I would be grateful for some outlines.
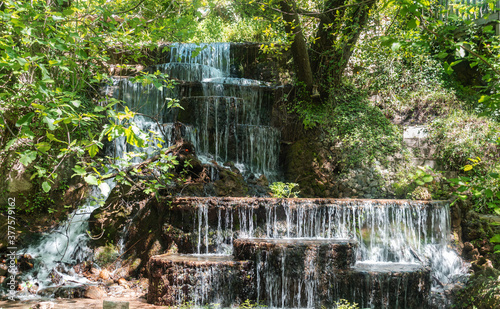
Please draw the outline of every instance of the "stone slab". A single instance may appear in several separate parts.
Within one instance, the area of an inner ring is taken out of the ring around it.
[[[104,300],[103,303],[103,309],[129,309],[129,302],[123,301],[114,301]]]
[[[254,272],[252,263],[248,261],[235,261],[232,256],[214,255],[202,255],[172,254],[154,256],[148,261],[149,287],[147,297],[148,302],[156,305],[169,306],[179,306],[188,303],[195,306],[200,306],[217,303],[224,307],[249,299],[255,299],[254,283]]]

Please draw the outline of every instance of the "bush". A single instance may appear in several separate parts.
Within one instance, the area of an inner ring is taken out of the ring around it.
[[[484,161],[489,161],[492,165],[499,157],[494,141],[500,137],[500,125],[488,118],[469,113],[462,111],[457,111],[447,117],[438,119],[432,122],[429,128],[429,142],[435,146],[436,150],[435,156],[437,157],[443,167],[450,170],[457,170],[469,163],[469,158],[479,157]]]
[[[296,183],[291,183],[275,182],[270,185],[270,188],[272,192],[272,196],[278,198],[297,198],[300,191],[297,189],[299,185]]]
[[[359,166],[357,165],[378,161],[382,163],[387,163],[388,157],[402,151],[402,134],[399,128],[388,120],[379,108],[372,105],[362,93],[350,87],[346,87],[333,91],[332,96],[333,103],[326,119],[324,126],[328,134],[330,141],[342,149],[340,161],[344,167]]]

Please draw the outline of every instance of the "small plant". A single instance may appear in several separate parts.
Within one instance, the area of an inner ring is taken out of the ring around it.
[[[357,309],[359,308],[357,303],[352,303],[352,304],[348,301],[344,299],[340,299],[340,300],[335,302],[334,308],[339,309]]]
[[[299,193],[301,192],[296,189],[299,185],[296,183],[291,183],[275,182],[270,185],[270,188],[272,192],[272,196],[278,198],[297,198]]]
[[[431,175],[432,170],[428,167],[423,167],[419,166],[415,173],[416,174],[410,174],[410,177],[414,179],[415,183],[419,186],[425,186],[433,182],[434,178],[432,174]]]
[[[249,299],[247,299],[241,304],[236,308],[243,309],[250,309],[255,308],[260,306],[256,303],[251,302]]]
[[[450,183],[456,186],[456,191],[453,193],[459,198],[456,200],[464,200],[471,199],[475,206],[476,211],[484,213],[491,213],[500,215],[500,175],[498,166],[487,164],[480,157],[469,158],[470,163],[465,165],[463,169],[467,176],[459,176],[458,178],[450,179]],[[495,244],[494,249],[496,254],[500,253],[500,233],[496,233],[490,240],[491,243]],[[495,142],[500,146],[500,139]],[[492,225],[498,225],[498,223],[489,223]]]

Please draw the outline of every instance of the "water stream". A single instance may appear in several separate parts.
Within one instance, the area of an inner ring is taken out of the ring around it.
[[[450,223],[448,203],[444,202],[394,201],[361,200],[255,199],[250,203],[246,200],[219,199],[215,205],[200,197],[190,204],[193,245],[193,254],[157,258],[156,264],[168,263],[175,281],[160,282],[161,278],[151,278],[149,301],[170,305],[181,305],[187,301],[201,306],[216,302],[229,306],[245,297],[270,307],[287,308],[332,307],[339,298],[354,300],[367,308],[418,308],[418,302],[428,302],[429,289],[439,292],[439,286],[451,284],[464,275],[466,267],[454,251],[449,248]],[[272,179],[279,179],[278,159],[280,142],[280,130],[271,126],[273,98],[271,88],[264,82],[246,79],[231,75],[231,44],[171,44],[168,58],[170,62],[153,67],[180,81],[174,88],[158,90],[152,86],[144,86],[123,78],[117,79],[106,90],[138,114],[134,119],[136,126],[145,132],[160,132],[164,137],[163,147],[175,143],[175,121],[182,122],[181,137],[191,141],[204,163],[215,161],[220,165],[230,160],[246,176],[263,174]],[[72,271],[71,265],[90,259],[91,253],[86,244],[87,221],[94,207],[86,206],[71,215],[68,221],[23,251],[37,259],[34,271],[25,274],[24,279],[38,285],[38,291],[65,283],[83,284],[88,283]],[[137,162],[141,159],[129,154],[139,151],[121,138],[106,149],[106,154],[120,160]],[[169,110],[164,107],[171,98],[178,99],[185,110]],[[233,259],[237,246],[244,246],[242,255],[251,254],[243,260]],[[170,295],[156,296],[158,286],[167,287]],[[146,153],[153,155],[153,146]]]

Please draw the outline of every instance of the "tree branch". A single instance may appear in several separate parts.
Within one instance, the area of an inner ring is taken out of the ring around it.
[[[4,122],[5,126],[12,135],[14,137],[17,135],[15,134],[14,133],[11,129],[7,122],[7,121],[4,116],[3,113],[0,112],[0,114]]]
[[[142,162],[135,165],[130,166],[124,170],[115,172],[115,173],[108,175],[104,176],[101,180],[105,180],[113,178],[120,174],[121,172],[128,173],[134,169],[142,167],[147,165],[160,159],[162,154],[165,154],[170,153],[175,149],[177,145],[173,145],[165,150],[164,152],[160,152],[160,153]]]
[[[123,11],[117,12],[112,13],[117,15],[127,13],[135,9],[142,4],[145,0],[141,0],[140,2],[133,7],[129,9]]]
[[[295,13],[293,12],[287,12],[280,9],[271,7],[265,3],[259,2],[255,2],[257,3],[266,6],[270,9],[285,15],[292,15],[296,13],[297,14],[305,16],[314,17],[320,19],[326,18],[325,14],[329,13],[333,11],[340,10],[355,6],[360,6],[371,2],[375,2],[375,0],[367,0],[358,3],[350,4],[337,7],[329,9],[323,12],[315,12],[304,10],[299,8],[295,8]]]

